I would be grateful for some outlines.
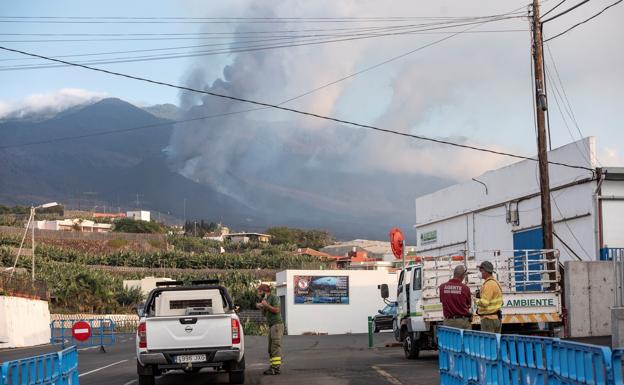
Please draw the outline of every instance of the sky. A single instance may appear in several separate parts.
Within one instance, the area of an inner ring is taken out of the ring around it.
[[[528,22],[524,19],[511,19],[476,27],[473,31],[499,31],[461,34],[287,104],[290,107],[415,134],[450,139],[531,156],[535,151]],[[389,26],[388,21],[364,24],[332,23],[247,23],[219,18],[254,17],[304,18],[347,17],[436,17],[493,15],[526,8],[527,1],[479,1],[442,0],[426,4],[410,1],[354,1],[287,0],[207,2],[203,1],[123,1],[91,2],[65,0],[5,2],[0,3],[0,45],[44,55],[69,55],[230,43],[231,39],[211,40],[167,35],[168,40],[151,40],[109,41],[87,34],[163,34],[265,31],[380,26]],[[130,63],[97,64],[103,68],[171,83],[235,93],[240,96],[275,104],[450,35],[411,34],[244,53],[212,55]],[[561,109],[565,98],[569,101],[571,112],[563,111],[565,121],[557,108],[556,91],[549,89],[550,121],[553,148],[589,135],[597,137],[599,159],[604,166],[624,163],[624,135],[620,115],[624,102],[624,53],[622,49],[624,8],[623,3],[547,44],[546,59],[551,78],[560,80]],[[213,107],[221,102],[173,89],[73,68],[59,68],[1,71],[4,66],[40,63],[40,60],[14,60],[21,55],[0,51],[0,117],[28,109],[60,110],[78,103],[105,97],[117,97],[138,105],[172,103],[182,107],[213,111],[248,109],[246,105]],[[400,139],[377,135],[357,139],[356,144],[336,142],[350,139],[349,133],[330,131],[325,123],[279,111],[261,111],[245,114],[245,120],[230,120],[227,124],[248,124],[260,129],[269,123],[283,146],[293,139],[287,134],[280,135],[280,126],[297,125],[313,138],[309,143],[319,148],[317,157],[329,160],[331,154],[341,153],[341,167],[350,172],[362,168],[438,175],[458,181],[510,161],[502,158],[426,145],[413,146]],[[217,23],[44,23],[6,17],[211,17]],[[176,135],[170,145],[182,171],[201,180],[201,162],[215,163],[215,157],[203,155],[212,149],[189,143],[199,134],[195,131],[192,136]],[[598,12],[615,0],[595,0],[544,26],[546,39]],[[28,42],[28,40],[88,39],[101,41]],[[10,34],[78,34],[74,36],[31,36]],[[543,1],[543,10],[548,10],[559,1]],[[568,0],[552,15],[576,3]],[[206,48],[192,48],[166,52],[190,52]],[[315,163],[315,154],[309,154],[305,161]],[[114,58],[142,53],[108,55]],[[343,146],[354,147],[354,151],[343,151]],[[123,39],[129,36],[108,36],[112,39]]]

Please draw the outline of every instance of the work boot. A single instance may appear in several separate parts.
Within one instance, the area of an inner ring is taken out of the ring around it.
[[[282,372],[280,372],[280,367],[278,366],[272,366],[262,373],[265,375],[278,375]]]

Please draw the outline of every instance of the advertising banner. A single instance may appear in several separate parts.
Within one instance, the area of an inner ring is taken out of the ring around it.
[[[326,276],[296,275],[294,278],[294,292],[295,304],[349,304],[349,276]]]

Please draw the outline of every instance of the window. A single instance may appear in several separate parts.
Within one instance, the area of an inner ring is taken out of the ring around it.
[[[422,288],[422,268],[418,268],[414,269],[414,272],[413,283],[412,283],[414,291],[423,289]]]
[[[402,271],[401,272],[399,278],[398,286],[397,291],[398,293],[402,293],[403,291],[403,283],[405,271],[406,270]]]
[[[195,307],[212,307],[212,299],[194,299],[192,300],[176,300],[170,301],[169,305],[170,309],[183,309]]]

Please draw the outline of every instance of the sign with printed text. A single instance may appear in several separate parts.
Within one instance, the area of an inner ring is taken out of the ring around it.
[[[432,230],[434,231],[430,231],[422,233],[420,235],[421,244],[428,244],[437,242],[437,230]]]
[[[301,275],[296,275],[294,278],[294,304],[349,304],[349,276],[323,276]]]
[[[552,298],[524,298],[520,299],[512,299],[504,301],[504,307],[552,307],[556,306],[555,300]]]

